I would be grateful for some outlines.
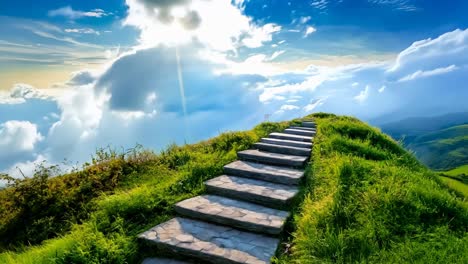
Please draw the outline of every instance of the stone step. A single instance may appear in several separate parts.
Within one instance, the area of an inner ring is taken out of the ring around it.
[[[310,156],[311,150],[310,148],[305,148],[288,146],[272,144],[260,142],[259,143],[255,143],[253,147],[258,149],[260,150],[277,153],[293,155],[306,156]]]
[[[297,126],[292,126],[288,128],[292,129],[296,129],[310,131],[316,131],[316,128],[303,127]]]
[[[316,123],[312,121],[303,121],[302,124],[303,127],[307,127],[314,128],[316,127]]]
[[[305,142],[290,140],[286,140],[271,138],[262,138],[261,141],[262,142],[270,144],[282,145],[287,146],[297,147],[306,148],[312,148],[312,143],[310,142]]]
[[[175,205],[175,211],[181,215],[223,225],[245,230],[273,235],[278,235],[282,230],[285,221],[289,214],[288,212],[270,208],[260,205],[219,196],[213,195],[201,195],[180,202]]]
[[[246,161],[242,161],[238,160],[224,166],[224,171],[226,174],[249,178],[262,180],[270,182],[284,184],[293,185],[297,185],[300,181],[304,174],[304,171],[285,167],[275,166],[252,162]]]
[[[279,240],[268,236],[238,230],[230,227],[217,225],[185,218],[177,217],[156,226],[145,232],[139,235],[139,239],[151,247],[168,251],[174,254],[190,257],[210,263],[270,263],[270,259],[275,253]]]
[[[247,150],[241,151],[237,153],[239,159],[246,160],[254,161],[264,163],[275,165],[297,167],[303,167],[308,159],[308,157],[306,156],[287,155],[285,154],[276,153],[261,151],[254,149]]]
[[[223,175],[210,180],[205,183],[208,192],[213,194],[264,205],[265,206],[273,208],[283,208],[289,204],[294,197],[299,191],[298,187],[294,186],[274,183],[264,181],[245,178],[227,175]]]
[[[270,136],[268,137],[273,138],[280,139],[297,141],[306,142],[312,142],[313,137],[307,136],[296,135],[283,133],[274,132],[268,135]]]
[[[304,136],[308,136],[312,137],[317,133],[314,131],[308,131],[296,129],[286,129],[285,128],[284,133],[289,134],[300,135]]]
[[[145,258],[142,263],[143,264],[190,264],[190,262],[183,261],[172,259],[166,258],[162,258],[157,257],[153,258]]]

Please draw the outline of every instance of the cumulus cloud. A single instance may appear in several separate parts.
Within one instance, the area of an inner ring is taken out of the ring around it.
[[[0,104],[19,104],[23,103],[28,99],[52,99],[52,97],[28,84],[19,83],[15,84],[9,92],[4,92],[0,91]]]
[[[35,144],[40,141],[43,140],[43,136],[38,132],[36,124],[31,123],[27,121],[22,121],[12,120],[4,123],[0,124],[0,149],[5,150],[0,152],[0,156],[3,157],[7,155],[10,155],[21,152],[28,152],[34,150]]]
[[[326,99],[327,98],[322,98],[320,99],[312,100],[311,103],[306,105],[303,109],[306,112],[310,112],[312,111],[323,104]]]
[[[243,39],[242,42],[244,45],[250,48],[257,48],[262,46],[264,42],[270,42],[272,39],[272,34],[281,30],[281,26],[276,25],[272,23],[268,23],[261,27],[253,26],[251,28],[249,32],[249,37]]]
[[[282,27],[271,23],[263,25],[256,25],[253,20],[244,14],[242,8],[242,3],[233,3],[228,0],[209,1],[201,0],[194,0],[190,1],[182,0],[171,1],[127,0],[126,3],[129,8],[129,13],[125,20],[124,24],[134,26],[141,31],[140,38],[141,45],[147,47],[162,44],[170,45],[177,44],[186,44],[191,42],[195,39],[205,46],[218,51],[223,51],[234,50],[242,45],[251,48],[259,47],[272,40],[272,34],[279,31]],[[222,23],[222,21],[229,21],[229,23]]]
[[[369,91],[370,87],[371,86],[367,85],[364,90],[361,91],[358,95],[353,98],[360,103],[363,103],[369,96]]]
[[[315,28],[311,26],[307,26],[305,31],[304,33],[304,37],[307,37],[311,34],[315,32],[316,32],[316,28]]]
[[[66,84],[71,85],[84,85],[89,84],[95,81],[96,77],[93,73],[89,70],[84,69],[84,70],[77,71],[72,73],[72,75],[70,79]]]

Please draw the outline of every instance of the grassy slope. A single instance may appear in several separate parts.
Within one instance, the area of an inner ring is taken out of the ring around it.
[[[443,182],[444,182],[451,188],[458,192],[467,198],[468,198],[468,165],[464,165],[454,169],[440,173],[439,172],[440,178]]]
[[[318,135],[314,140],[313,163],[307,170],[305,182],[302,187],[303,200],[294,211],[293,219],[286,229],[294,233],[289,238],[292,248],[286,247],[287,255],[280,249],[278,262],[289,263],[363,262],[386,263],[438,263],[468,263],[468,256],[459,253],[468,251],[468,206],[432,173],[424,167],[388,137],[355,119],[317,113]],[[173,216],[173,203],[203,192],[203,180],[219,175],[223,165],[236,158],[236,151],[247,148],[260,137],[271,131],[282,129],[287,124],[277,125],[270,124],[257,127],[254,131],[226,134],[196,145],[172,148],[129,178],[125,178],[115,191],[107,192],[93,200],[93,210],[83,224],[74,224],[73,229],[57,238],[48,240],[42,246],[26,247],[23,252],[7,252],[0,254],[0,263],[132,263],[141,259],[135,235]]]
[[[294,216],[293,226],[295,230],[288,243],[292,245],[290,254],[280,256],[278,262],[285,263],[350,263],[358,262],[385,263],[468,263],[468,254],[459,254],[468,250],[468,205],[459,198],[431,172],[387,136],[363,123],[352,118],[321,114],[315,114],[315,118],[318,125],[318,134],[314,141],[313,156],[313,167],[307,175],[305,187],[307,193],[299,211]]]
[[[405,141],[408,148],[415,152],[415,153],[421,161],[436,170],[444,170],[457,167],[468,163],[468,125],[460,125],[415,137],[412,141]]]
[[[86,219],[68,220],[73,221],[71,231],[63,232],[56,238],[44,241],[41,245],[18,248],[16,252],[8,251],[0,254],[0,263],[136,263],[144,257],[139,251],[135,235],[174,216],[173,206],[176,202],[199,194],[204,191],[203,181],[221,174],[223,165],[235,160],[237,151],[248,148],[261,137],[271,132],[284,129],[288,123],[266,123],[258,126],[253,131],[229,133],[223,134],[206,142],[180,147],[172,147],[158,156],[148,159],[149,163],[138,163],[139,169],[137,174],[134,170],[129,174],[121,173],[119,182],[114,189],[105,191],[100,195],[83,205],[91,209]],[[15,210],[5,210],[9,204],[5,195],[3,203],[3,212],[8,212],[13,216],[9,217],[2,214],[2,221],[7,222],[15,217]],[[109,167],[105,164],[96,164],[97,169],[92,169],[99,175],[103,171],[101,167]],[[50,207],[36,204],[36,211],[45,210]],[[67,188],[67,186],[52,184],[47,191],[51,188]],[[90,186],[103,183],[99,181],[89,182]],[[62,177],[57,177],[55,181],[62,182]]]
[[[440,179],[445,183],[451,188],[460,193],[467,198],[468,198],[468,184],[466,184],[462,182],[459,180],[451,178],[440,176]]]
[[[461,166],[460,166],[451,170],[444,172],[446,174],[452,176],[457,176],[461,174],[465,174],[468,175],[468,165],[463,165]]]

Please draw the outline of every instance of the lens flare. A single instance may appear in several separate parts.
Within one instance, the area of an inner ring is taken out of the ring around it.
[[[176,53],[177,71],[178,76],[179,90],[180,94],[184,118],[184,120],[185,142],[190,141],[190,137],[188,129],[188,125],[187,112],[186,104],[185,91],[182,73],[182,69],[180,61],[180,56],[178,47],[177,45],[175,49]]]

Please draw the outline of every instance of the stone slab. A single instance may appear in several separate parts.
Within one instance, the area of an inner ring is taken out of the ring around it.
[[[264,181],[245,178],[228,175],[222,175],[206,182],[205,184],[209,193],[236,199],[264,205],[265,206],[273,208],[283,208],[290,203],[290,202],[299,191],[298,187],[294,186],[274,183]]]
[[[284,133],[289,134],[300,135],[304,136],[308,136],[312,137],[317,133],[314,131],[309,131],[298,129],[289,129],[289,128],[284,130]]]
[[[304,171],[285,167],[275,166],[252,162],[238,160],[224,166],[224,170],[226,174],[249,178],[257,179],[277,183],[293,185],[297,185],[300,181],[304,174]]]
[[[176,217],[153,228],[139,235],[139,239],[152,246],[178,254],[190,257],[192,256],[210,263],[253,263],[270,263],[270,259],[274,254],[279,242],[277,238],[270,237],[249,232],[242,231],[229,227],[217,225],[185,218]]]
[[[288,146],[272,144],[260,142],[254,144],[253,147],[256,148],[260,150],[277,153],[292,155],[306,156],[310,156],[311,150],[310,148],[305,148]]]
[[[237,153],[239,158],[240,159],[253,161],[270,164],[284,166],[299,167],[303,167],[308,159],[308,157],[306,156],[289,155],[285,154],[276,153],[261,151],[254,149],[247,150],[241,151]]]
[[[296,126],[292,126],[288,128],[293,129],[304,130],[309,131],[316,131],[316,128],[304,127]]]
[[[307,127],[314,128],[316,127],[316,123],[311,121],[303,121],[302,124],[303,127]]]
[[[190,262],[182,261],[173,259],[165,258],[145,258],[142,263],[143,264],[190,264]]]
[[[262,142],[270,144],[274,144],[279,145],[296,147],[307,148],[312,148],[312,146],[313,146],[311,142],[305,142],[290,140],[286,140],[271,138],[262,138],[261,141]]]
[[[213,195],[201,195],[180,202],[175,205],[176,212],[184,216],[190,217],[220,224],[258,233],[263,233],[273,235],[278,235],[282,230],[285,221],[289,214],[288,212],[270,208],[260,205],[219,196]]]
[[[312,142],[313,138],[313,137],[308,136],[304,136],[291,134],[274,132],[274,133],[269,134],[269,137],[272,138],[289,140],[305,142]]]

